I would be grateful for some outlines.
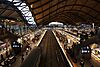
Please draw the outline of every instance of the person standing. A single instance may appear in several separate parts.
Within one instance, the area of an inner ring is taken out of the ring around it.
[[[29,49],[27,46],[26,51],[26,55],[28,55]]]
[[[1,55],[1,60],[4,60],[4,58],[2,54]]]
[[[24,60],[24,54],[22,54],[21,59],[22,63]]]
[[[6,57],[8,57],[8,51],[6,51]]]
[[[84,67],[84,62],[82,58],[80,62],[81,67]]]

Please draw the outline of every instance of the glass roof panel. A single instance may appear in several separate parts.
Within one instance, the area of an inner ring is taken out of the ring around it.
[[[26,3],[21,3],[21,0],[7,0],[9,1],[15,3],[14,5],[22,12],[22,16],[28,21],[29,24],[31,23],[31,24],[36,24],[33,17],[32,17],[32,13],[30,12],[29,7],[26,5]],[[29,15],[30,17],[28,17]],[[16,3],[15,2],[16,2]],[[29,22],[30,21],[30,22]]]
[[[27,3],[23,3],[19,6],[25,6],[26,4]]]
[[[22,0],[15,0],[12,2],[20,2]]]
[[[28,7],[24,7],[23,10],[29,10],[29,8]]]
[[[29,11],[22,11],[23,14],[27,13]]]
[[[31,21],[35,19],[32,18],[28,21]]]
[[[24,15],[26,16],[31,16],[33,15],[29,12]]]
[[[24,7],[16,7],[20,10]]]
[[[14,0],[7,0],[11,2]]]
[[[26,20],[30,19],[27,17],[26,17],[25,16]]]
[[[17,6],[21,4],[21,2],[17,2],[19,3],[16,3],[13,5]]]

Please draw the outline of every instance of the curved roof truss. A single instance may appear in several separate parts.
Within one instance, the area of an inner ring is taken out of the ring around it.
[[[49,18],[51,18],[55,15],[58,16],[61,14],[58,14],[64,11],[71,12],[75,12],[81,14],[81,13],[85,16],[83,17],[87,16],[87,14],[90,19],[86,19],[85,17],[86,22],[88,22],[88,20],[90,20],[94,22],[96,19],[96,21],[100,21],[100,10],[98,9],[100,6],[99,4],[100,2],[99,0],[33,0],[35,1],[30,0],[26,0],[31,7],[32,5],[31,9],[34,15],[35,19],[37,22],[37,24],[41,24],[44,23],[44,24],[49,22],[53,20]],[[71,18],[73,16],[70,15],[69,17]],[[55,16],[55,22],[57,20]],[[82,17],[78,19],[84,18],[81,16]],[[62,20],[64,20],[63,18]],[[59,15],[56,15],[57,14]]]

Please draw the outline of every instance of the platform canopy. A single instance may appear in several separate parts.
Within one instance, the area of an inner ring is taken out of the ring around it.
[[[34,21],[37,25],[43,25],[48,24],[53,21],[62,22],[65,24],[78,24],[83,23],[90,24],[94,23],[95,25],[99,25],[100,27],[100,0],[21,0],[21,1],[18,6],[19,6],[23,3],[21,2],[25,3],[27,3],[25,4],[29,7],[29,11],[30,10],[32,14],[33,20],[30,21]],[[11,2],[13,2],[12,4],[10,2],[10,6],[6,4],[0,4],[0,17],[4,17],[12,19],[21,18],[21,19],[25,19],[22,14],[17,7],[17,9],[14,8],[16,8],[15,4],[13,7],[11,7],[12,5],[13,4],[18,3],[19,0],[11,0]],[[15,2],[13,1],[17,1],[18,2],[13,3]],[[8,1],[6,0],[1,0],[4,1]]]

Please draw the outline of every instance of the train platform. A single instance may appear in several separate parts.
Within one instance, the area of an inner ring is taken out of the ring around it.
[[[25,50],[25,52],[23,52],[24,56],[23,55],[24,61],[22,61],[22,54],[18,55],[15,63],[11,65],[13,66],[10,67],[26,67],[28,66],[33,67],[31,66],[38,67],[42,67],[46,66],[47,67],[51,66],[52,67],[56,67],[54,66],[58,67],[61,66],[59,67],[64,67],[68,66],[73,67],[81,67],[80,62],[80,60],[79,60],[76,62],[73,61],[74,59],[73,60],[64,48],[64,44],[61,42],[60,42],[58,37],[56,37],[54,30],[52,34],[52,30],[45,30],[38,41],[37,41],[34,46],[34,42],[33,44],[32,42],[30,46],[32,47],[31,51],[30,49],[27,55]],[[99,63],[98,65],[97,60],[96,62],[93,56],[92,59],[88,61],[84,61],[84,66],[87,67],[91,67],[92,65],[92,64],[97,67],[99,67]],[[55,48],[56,47],[58,48]]]
[[[57,41],[54,35],[51,30],[48,30],[44,36],[42,40],[38,46],[39,48],[40,46],[41,51],[41,55],[40,60],[39,60],[36,62],[37,59],[35,59],[39,56],[38,52],[36,52],[35,56],[33,51],[29,56],[31,56],[27,58],[24,62],[21,67],[27,67],[29,65],[31,67],[68,67],[66,66],[70,67],[70,66],[67,60],[66,60],[64,55],[60,47],[59,46]]]
[[[56,36],[55,31],[54,33],[56,38],[63,51],[63,53],[64,51],[67,57],[68,57],[70,62],[71,62],[73,67],[81,67],[80,62],[82,61],[78,60],[77,61],[76,63],[75,60],[77,59],[71,58],[71,57],[67,50],[65,49],[64,48],[64,43],[63,43],[58,39],[60,38]],[[96,56],[91,54],[91,59],[86,61],[85,59],[84,63],[84,67],[99,67],[100,65],[98,61],[97,62],[97,58],[96,60],[94,56]],[[97,42],[99,46],[99,39],[95,37],[93,37],[89,39],[83,43],[82,44],[90,45],[95,42],[96,44]],[[77,56],[76,54],[75,56]],[[82,59],[84,59],[83,57]],[[71,33],[71,35],[72,35],[72,34]],[[73,40],[72,39],[72,41],[73,41]],[[71,45],[71,44],[70,43],[70,45]]]
[[[19,67],[23,64],[24,61],[26,61],[29,56],[33,57],[31,55],[32,53],[36,53],[38,48],[38,50],[39,50],[38,46],[46,32],[46,30],[45,30],[38,41],[34,44],[35,43],[32,43],[30,44],[31,50],[29,50],[28,55],[26,55],[26,51],[25,50],[22,54],[25,55],[23,56],[24,60],[23,62],[22,61],[22,55],[21,54],[19,55],[18,55],[15,63],[11,65],[13,66],[10,67]]]

